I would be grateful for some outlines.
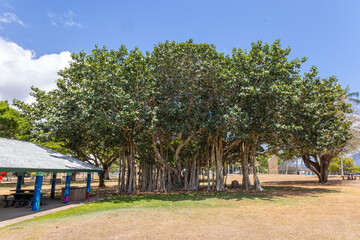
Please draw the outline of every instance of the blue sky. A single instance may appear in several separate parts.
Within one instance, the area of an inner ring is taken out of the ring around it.
[[[184,41],[192,37],[195,42],[204,42],[216,44],[218,50],[230,53],[233,47],[249,49],[251,42],[261,40],[272,43],[275,39],[281,39],[284,47],[290,46],[292,50],[291,57],[309,57],[303,71],[307,70],[313,65],[317,66],[321,77],[337,76],[343,86],[350,85],[351,91],[360,91],[360,1],[356,0],[333,1],[329,0],[275,1],[211,1],[101,1],[12,1],[0,0],[0,56],[0,74],[0,100],[15,98],[25,98],[26,91],[17,89],[33,85],[50,89],[56,79],[56,71],[65,66],[69,52],[90,51],[96,44],[117,48],[123,44],[130,48],[137,46],[144,51],[151,50],[154,44],[167,40]],[[17,65],[22,56],[27,59],[21,69],[3,68]],[[1,60],[4,51],[9,56],[23,52],[20,56],[9,60]],[[12,77],[19,73],[24,75],[17,80]],[[53,72],[42,73],[42,69],[52,69]],[[35,70],[29,70],[29,66],[33,66]]]

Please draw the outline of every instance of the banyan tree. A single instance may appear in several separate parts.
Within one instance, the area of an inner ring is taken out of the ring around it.
[[[262,42],[253,43],[250,52],[234,48],[231,55],[218,52],[214,45],[195,43],[191,40],[181,43],[167,41],[156,45],[152,51],[144,54],[138,49],[128,51],[124,45],[117,50],[96,47],[91,53],[72,54],[70,66],[60,71],[56,89],[47,93],[34,88],[35,102],[31,104],[17,103],[36,128],[45,128],[51,138],[61,142],[79,159],[92,162],[106,171],[100,177],[100,186],[104,186],[104,176],[112,164],[118,165],[118,193],[131,193],[142,191],[198,190],[202,181],[205,188],[220,191],[225,189],[224,173],[228,164],[238,164],[243,174],[243,188],[249,190],[254,185],[255,190],[262,190],[256,168],[256,157],[268,152],[275,153],[287,148],[295,149],[312,170],[311,162],[307,162],[305,157],[323,153],[343,144],[349,139],[349,123],[344,120],[344,115],[351,110],[341,98],[344,92],[334,78],[319,79],[315,69],[304,75],[300,75],[300,66],[306,59],[288,59],[290,48],[282,49],[279,40],[270,45]],[[334,129],[336,136],[328,137]]]

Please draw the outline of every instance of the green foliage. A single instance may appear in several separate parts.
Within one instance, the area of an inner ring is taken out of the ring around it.
[[[23,139],[29,134],[29,130],[30,126],[28,121],[25,118],[21,117],[18,111],[10,107],[7,101],[0,101],[0,137],[11,138],[19,139]]]
[[[206,129],[210,131],[216,130],[218,126],[217,122],[222,121],[220,114],[223,114],[227,106],[223,103],[222,108],[216,98],[220,98],[221,91],[225,88],[221,85],[224,79],[222,75],[223,71],[221,65],[224,60],[224,56],[215,50],[215,46],[207,44],[194,44],[191,39],[183,43],[170,42],[160,43],[155,46],[151,54],[150,59],[152,77],[154,86],[153,90],[154,101],[149,102],[153,106],[154,114],[153,123],[159,128],[172,134],[182,133],[187,136],[200,129]]]
[[[331,77],[327,79],[320,79],[317,75],[317,71],[314,67],[309,73],[308,72],[300,83],[301,94],[297,100],[296,109],[293,122],[302,127],[296,130],[294,135],[297,140],[302,142],[301,146],[301,151],[310,152],[314,154],[333,149],[343,145],[351,137],[350,132],[350,126],[351,122],[345,120],[345,113],[351,113],[350,105],[345,103],[342,98],[345,92],[337,82],[336,77]]]
[[[293,162],[298,159],[297,153],[296,150],[292,149],[283,149],[283,150],[277,153],[278,159],[278,164],[280,165],[285,163],[287,164],[291,162]]]
[[[250,51],[234,48],[231,56],[218,52],[214,45],[195,43],[191,40],[181,43],[167,41],[156,45],[152,51],[144,54],[137,48],[129,51],[123,45],[117,50],[95,47],[90,54],[83,52],[72,54],[72,60],[69,67],[60,71],[56,89],[47,93],[36,88],[32,88],[36,102],[29,104],[15,102],[32,125],[33,138],[52,148],[70,152],[76,157],[107,169],[122,155],[124,174],[134,171],[135,162],[143,169],[142,174],[147,174],[147,178],[156,172],[162,175],[163,189],[167,177],[169,190],[183,185],[195,175],[196,168],[216,168],[218,174],[224,164],[248,163],[249,152],[257,156],[258,163],[263,166],[270,155],[280,151],[284,159],[290,159],[295,156],[330,156],[334,157],[351,137],[349,130],[350,122],[345,119],[346,114],[352,111],[344,99],[345,92],[334,77],[320,79],[314,66],[305,76],[300,75],[300,68],[307,58],[289,60],[290,48],[282,48],[279,39],[271,44],[260,42],[253,43]],[[218,144],[214,154],[214,143]]]
[[[54,128],[51,121],[49,117],[51,112],[54,112],[52,95],[53,96],[53,92],[46,93],[46,92],[34,87],[31,87],[32,91],[30,95],[36,99],[36,102],[30,104],[26,104],[18,100],[14,100],[13,104],[19,108],[21,115],[28,123],[28,134],[21,139],[23,140],[30,141],[42,146],[46,147],[64,154],[70,154],[71,150],[65,146],[65,142],[56,139],[53,133]]]
[[[64,154],[72,154],[71,150],[65,146],[65,143],[60,141],[53,140],[49,140],[45,141],[44,140],[40,141],[35,141],[35,143],[42,146],[53,150]]]
[[[256,161],[258,164],[260,168],[265,173],[267,173],[268,161],[272,156],[272,154],[270,153],[266,153],[268,154],[260,155],[256,156]]]
[[[360,167],[356,166],[355,165],[354,159],[350,157],[345,157],[343,158],[339,157],[335,157],[331,162],[329,168],[330,173],[333,174],[341,174],[341,159],[343,162],[343,168],[344,172],[356,173],[360,172]]]
[[[283,132],[289,127],[287,122],[281,120],[289,118],[291,113],[287,107],[287,103],[294,83],[299,77],[298,75],[301,63],[305,62],[305,58],[301,60],[297,59],[289,61],[288,56],[290,53],[290,48],[282,49],[278,39],[272,45],[264,44],[260,41],[252,44],[252,49],[248,52],[238,49],[234,49],[230,63],[231,71],[230,89],[234,92],[230,95],[234,98],[229,102],[237,104],[232,107],[232,112],[236,118],[238,131],[239,134],[246,134],[247,138],[253,134],[265,137],[270,138],[284,134]]]
[[[345,98],[344,96],[345,100],[346,100],[350,103],[354,105],[358,105],[360,104],[359,93],[360,92],[350,92],[350,90],[349,85],[344,89],[345,91]]]

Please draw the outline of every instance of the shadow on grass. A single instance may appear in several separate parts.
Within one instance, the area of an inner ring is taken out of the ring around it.
[[[131,203],[143,201],[149,202],[154,200],[170,202],[189,201],[201,201],[210,199],[233,200],[237,201],[246,200],[261,200],[270,201],[276,198],[280,197],[303,196],[310,196],[315,197],[320,194],[329,193],[337,193],[341,191],[331,189],[319,188],[307,188],[287,186],[264,186],[265,192],[260,192],[252,191],[246,192],[242,190],[238,189],[232,190],[227,190],[223,192],[211,192],[207,191],[191,192],[186,192],[154,193],[143,193],[135,195],[121,195],[109,198],[105,200],[99,201],[99,203],[104,202],[117,204],[120,203]]]
[[[250,200],[259,201],[265,203],[274,203],[278,202],[281,204],[290,199],[291,203],[293,198],[297,196],[311,197],[311,198],[320,196],[322,194],[340,193],[340,191],[332,189],[328,189],[323,187],[315,188],[311,188],[292,186],[264,186],[265,192],[260,192],[252,191],[246,192],[240,188],[236,189],[230,189],[223,192],[212,192],[204,190],[194,192],[185,191],[181,191],[166,193],[141,193],[129,195],[125,195],[113,196],[106,199],[97,201],[43,216],[29,220],[27,221],[47,220],[81,215],[86,214],[123,208],[149,208],[168,207],[172,208],[195,207],[237,207],[238,205],[233,203],[239,201]],[[102,196],[96,194],[114,194],[114,187],[96,188],[92,192],[92,197],[97,196]]]
[[[339,193],[342,191],[335,189],[330,189],[322,187],[312,188],[301,187],[289,186],[264,186],[265,191],[272,195],[277,196],[285,196],[283,197],[290,196],[303,196],[316,195],[328,193]]]

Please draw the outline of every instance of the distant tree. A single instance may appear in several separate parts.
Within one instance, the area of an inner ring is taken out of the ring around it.
[[[19,139],[24,139],[28,134],[29,136],[30,130],[29,132],[30,127],[29,123],[25,118],[21,116],[19,112],[13,108],[10,107],[7,101],[0,101],[0,137]]]
[[[329,168],[329,172],[332,174],[341,174],[341,160],[343,163],[343,167],[345,172],[347,172],[356,173],[360,171],[360,167],[356,166],[353,158],[349,157],[342,157],[341,156],[334,158],[331,162]]]
[[[52,109],[52,105],[51,94],[31,86],[32,92],[29,94],[37,100],[31,104],[27,104],[23,102],[18,100],[14,100],[13,103],[19,110],[19,113],[22,118],[26,119],[29,127],[28,132],[21,140],[29,141],[48,148],[61,153],[66,154],[71,154],[71,150],[65,146],[65,142],[57,140],[53,134],[53,130],[49,124],[47,116]]]
[[[281,165],[285,165],[285,174],[288,174],[288,168],[290,163],[295,163],[293,162],[297,161],[298,157],[296,154],[296,150],[295,152],[294,149],[287,149],[282,151],[281,151],[277,154],[279,158],[280,163]]]
[[[274,155],[271,153],[267,153],[263,155],[257,155],[256,158],[256,166],[257,164],[259,168],[259,172],[266,173],[268,173],[268,160]]]
[[[291,129],[293,148],[297,151],[297,155],[302,157],[305,166],[315,173],[318,177],[320,183],[326,183],[328,178],[329,168],[332,159],[336,157],[342,153],[346,144],[351,138],[351,134],[350,130],[351,122],[346,119],[347,114],[352,112],[349,104],[345,102],[343,98],[345,91],[337,82],[335,77],[326,78],[322,79],[317,76],[318,72],[314,66],[298,83],[293,90],[297,93],[291,101],[293,116],[290,120],[293,126]]]
[[[349,84],[345,89],[345,99],[349,102],[354,105],[358,105],[360,104],[359,93],[360,92],[350,92]]]

